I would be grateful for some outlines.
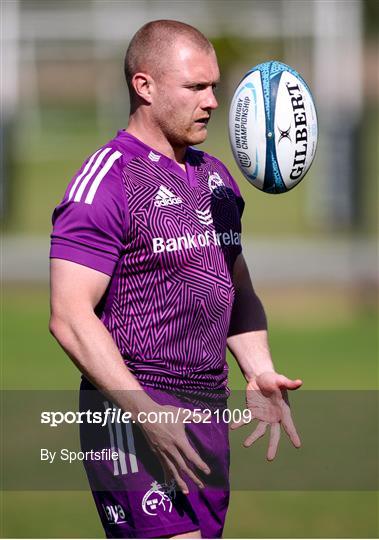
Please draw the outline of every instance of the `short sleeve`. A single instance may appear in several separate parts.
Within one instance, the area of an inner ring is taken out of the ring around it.
[[[107,274],[111,276],[124,248],[129,219],[128,214],[126,197],[123,187],[122,180],[121,153],[111,148],[102,148],[86,161],[70,183],[62,201],[55,209],[52,217],[53,229],[51,236],[50,258],[64,259],[80,264]]]

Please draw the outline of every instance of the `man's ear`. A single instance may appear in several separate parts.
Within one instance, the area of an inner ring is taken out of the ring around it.
[[[138,72],[133,76],[132,80],[132,84],[136,94],[147,103],[151,103],[152,97],[152,91],[153,79],[147,74],[142,72]]]

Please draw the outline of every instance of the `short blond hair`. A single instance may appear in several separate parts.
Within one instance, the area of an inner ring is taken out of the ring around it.
[[[132,84],[132,79],[136,72],[150,72],[153,76],[163,72],[168,53],[178,38],[183,38],[196,47],[209,53],[214,51],[213,46],[207,38],[198,30],[192,26],[185,23],[173,20],[157,20],[148,23],[141,27],[133,37],[128,47],[125,58],[124,67],[125,78],[128,86],[131,99],[134,95],[134,90]]]

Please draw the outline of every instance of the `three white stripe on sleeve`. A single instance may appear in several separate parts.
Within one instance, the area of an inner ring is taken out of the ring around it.
[[[84,202],[87,204],[92,204],[94,198],[98,188],[105,175],[106,175],[114,163],[122,154],[118,151],[113,152],[108,158],[104,165],[98,170],[105,156],[113,149],[109,148],[99,150],[94,154],[91,157],[81,173],[76,179],[70,190],[68,200],[70,201],[74,197],[74,202],[80,202],[84,191],[90,181],[92,181]]]

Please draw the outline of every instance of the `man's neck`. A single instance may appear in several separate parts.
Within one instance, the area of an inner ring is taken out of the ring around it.
[[[187,147],[173,147],[159,129],[155,129],[151,126],[147,127],[146,124],[142,124],[130,116],[126,132],[129,133],[147,145],[176,162],[181,168],[185,169],[185,156]]]

